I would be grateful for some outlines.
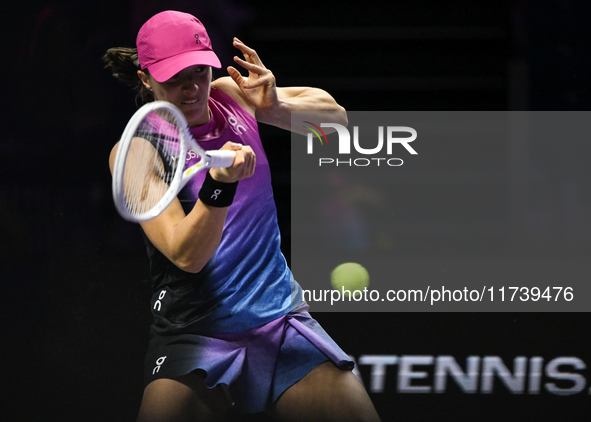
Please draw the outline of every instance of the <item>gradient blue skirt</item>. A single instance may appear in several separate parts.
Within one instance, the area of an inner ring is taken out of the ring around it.
[[[229,393],[236,409],[246,413],[255,413],[263,411],[276,401],[285,390],[301,379],[319,364],[329,360],[342,369],[353,369],[353,362],[345,352],[337,345],[316,320],[309,315],[307,303],[303,304],[292,312],[260,327],[238,333],[204,335],[186,334],[162,336],[153,332],[151,338],[145,366],[145,386],[158,378],[172,378],[184,375],[196,370],[205,370],[207,387],[212,388],[220,384],[228,386]]]

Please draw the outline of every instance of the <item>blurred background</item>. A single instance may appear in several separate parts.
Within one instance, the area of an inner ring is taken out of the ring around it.
[[[4,99],[0,153],[0,254],[2,314],[1,379],[4,386],[0,407],[5,420],[134,421],[142,392],[142,369],[150,322],[148,262],[137,226],[124,222],[114,211],[107,159],[135,107],[135,94],[105,71],[101,57],[110,46],[133,46],[141,23],[160,10],[174,9],[193,13],[204,22],[223,65],[231,64],[233,35],[255,48],[282,86],[311,85],[327,89],[348,111],[531,110],[586,111],[590,109],[591,4],[582,0],[526,1],[423,0],[353,4],[333,1],[315,3],[226,0],[210,1],[104,0],[99,2],[23,0],[6,6],[2,16],[4,55],[2,67]],[[588,314],[512,314],[316,313],[316,317],[344,349],[357,359],[368,356],[453,356],[463,369],[467,356],[499,356],[512,374],[514,358],[542,356],[545,364],[558,357],[577,357],[561,370],[581,375],[561,380],[564,394],[555,394],[543,386],[538,394],[517,394],[498,380],[492,393],[467,394],[456,386],[441,393],[415,394],[401,389],[402,368],[390,363],[381,369],[382,389],[371,388],[371,396],[384,420],[586,420],[589,416],[589,388],[586,362],[591,364],[587,327],[591,320]],[[566,253],[584,256],[590,252],[591,210],[590,145],[559,139],[554,143],[534,143],[516,146],[486,145],[483,150],[501,168],[517,169],[527,195],[519,200],[517,228],[548,247],[547,253]],[[271,162],[285,256],[290,258],[290,134],[262,125],[261,132]],[[434,365],[423,362],[416,385],[433,386]],[[359,364],[359,375],[369,389],[375,366]],[[437,232],[427,220],[420,233],[437,243]],[[480,188],[493,194],[503,188],[489,181]],[[552,370],[542,365],[544,382],[554,381]],[[450,183],[464,183],[461,167]]]

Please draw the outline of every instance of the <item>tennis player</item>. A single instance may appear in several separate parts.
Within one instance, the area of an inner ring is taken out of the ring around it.
[[[212,81],[212,67],[222,67],[204,27],[193,15],[173,11],[156,14],[142,26],[137,37],[137,49],[113,48],[104,57],[116,77],[136,88],[143,99],[166,100],[179,107],[186,117],[192,134],[204,149],[229,149],[237,152],[233,165],[226,169],[213,169],[195,176],[161,215],[141,225],[148,251],[153,289],[151,307],[154,319],[145,365],[145,388],[137,421],[224,420],[232,407],[242,413],[266,412],[279,421],[379,421],[377,413],[364,388],[351,371],[353,363],[310,315],[300,287],[293,277],[280,250],[280,237],[272,191],[269,166],[258,132],[257,121],[290,130],[292,110],[324,110],[340,112],[339,123],[346,124],[346,113],[327,92],[316,88],[300,87],[277,88],[273,73],[264,66],[256,52],[237,39],[232,42],[244,58],[234,57],[235,62],[249,73],[246,78],[234,67],[227,68],[229,75]],[[109,160],[112,168],[117,149],[116,145]]]

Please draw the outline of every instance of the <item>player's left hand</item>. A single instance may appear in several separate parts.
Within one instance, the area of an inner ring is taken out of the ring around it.
[[[257,109],[263,111],[269,110],[275,107],[278,103],[278,97],[275,77],[271,71],[264,66],[255,50],[245,45],[239,39],[234,38],[233,45],[242,52],[244,59],[235,56],[234,61],[239,65],[248,71],[248,78],[242,76],[240,72],[235,68],[231,66],[228,67],[228,73],[240,89],[247,100]]]

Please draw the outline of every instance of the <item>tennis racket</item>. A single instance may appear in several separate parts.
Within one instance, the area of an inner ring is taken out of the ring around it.
[[[115,206],[122,217],[129,221],[136,222],[148,221],[161,214],[166,209],[189,180],[201,170],[217,167],[231,167],[235,156],[235,151],[217,150],[206,151],[198,145],[189,132],[187,122],[181,111],[171,103],[164,101],[155,101],[142,106],[129,121],[121,138],[114,163],[112,187]]]

